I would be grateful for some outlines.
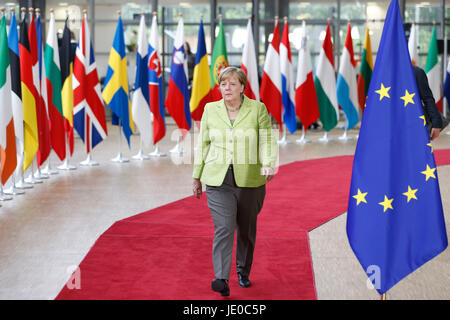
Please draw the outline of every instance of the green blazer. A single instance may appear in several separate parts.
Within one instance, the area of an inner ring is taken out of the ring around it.
[[[230,164],[233,164],[235,180],[238,187],[258,187],[266,183],[265,177],[261,173],[261,167],[266,166],[275,169],[278,157],[278,147],[275,132],[272,128],[271,121],[265,105],[260,102],[250,99],[245,96],[239,112],[233,123],[229,119],[223,99],[216,102],[208,103],[205,107],[201,121],[197,147],[194,159],[193,177],[198,178],[204,183],[211,186],[221,186]]]

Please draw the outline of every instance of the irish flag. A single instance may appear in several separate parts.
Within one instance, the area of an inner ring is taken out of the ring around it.
[[[361,60],[360,71],[358,75],[357,85],[358,89],[358,102],[360,110],[364,110],[365,103],[372,74],[373,68],[373,61],[371,48],[371,44],[369,32],[369,28],[366,26],[365,34],[365,38],[363,46],[363,50]]]
[[[330,23],[327,25],[326,34],[320,53],[315,78],[315,84],[319,107],[320,117],[324,130],[328,132],[336,126],[338,121],[338,106],[336,90],[336,80],[334,64],[333,49],[331,39]]]
[[[212,54],[210,70],[211,74],[211,82],[212,86],[211,97],[211,101],[217,101],[222,99],[222,96],[219,90],[218,83],[218,77],[221,71],[229,65],[228,60],[227,54],[225,37],[223,28],[222,19],[220,19],[219,28],[219,32],[215,40]]]
[[[299,51],[296,84],[295,99],[296,113],[302,124],[305,132],[307,131],[308,127],[316,121],[319,117],[319,113],[318,104],[314,82],[312,64],[310,54],[307,43],[306,26],[305,21],[303,21],[301,47]]]
[[[436,36],[436,29],[434,25],[433,27],[432,34],[429,47],[425,69],[426,74],[428,79],[429,85],[436,103],[441,113],[442,113],[442,90],[441,85],[440,66],[438,63],[438,46]]]
[[[10,63],[9,51],[5,17],[3,14],[0,24],[0,141],[1,163],[1,184],[4,185],[8,179],[13,173],[17,165],[15,134],[12,106]]]

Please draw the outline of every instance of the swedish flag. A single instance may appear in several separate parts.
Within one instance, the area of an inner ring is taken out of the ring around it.
[[[443,251],[447,246],[447,239],[436,166],[429,136],[426,129],[422,105],[413,71],[397,0],[393,0],[388,10],[377,56],[368,92],[367,100],[354,159],[351,186],[348,204],[347,233],[350,244],[359,261],[380,294],[386,293],[392,286]]]
[[[121,17],[119,15],[118,22],[112,47],[110,54],[107,73],[106,75],[102,97],[106,103],[120,120],[124,134],[128,142],[130,146],[130,137],[134,130],[134,125],[132,117],[131,101],[130,101],[129,96],[127,72],[127,63],[125,47],[123,26]]]

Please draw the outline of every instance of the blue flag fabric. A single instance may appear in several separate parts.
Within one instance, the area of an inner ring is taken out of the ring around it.
[[[353,164],[352,178],[348,204],[347,227],[347,235],[352,249],[377,290],[381,294],[385,293],[403,278],[440,253],[447,247],[447,239],[435,161],[426,127],[420,98],[410,59],[402,21],[397,0],[393,0],[388,10],[370,85]]]

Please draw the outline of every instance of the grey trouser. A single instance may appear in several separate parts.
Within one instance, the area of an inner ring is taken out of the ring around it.
[[[257,222],[257,216],[262,208],[265,195],[265,185],[254,188],[246,188],[236,186],[233,172],[231,165],[227,172],[222,185],[218,187],[210,186],[206,185],[206,192],[208,204],[215,229],[212,254],[215,277],[218,279],[229,279],[231,264],[235,229],[237,228],[237,239],[236,256],[237,272],[248,276],[250,273],[255,245]]]

